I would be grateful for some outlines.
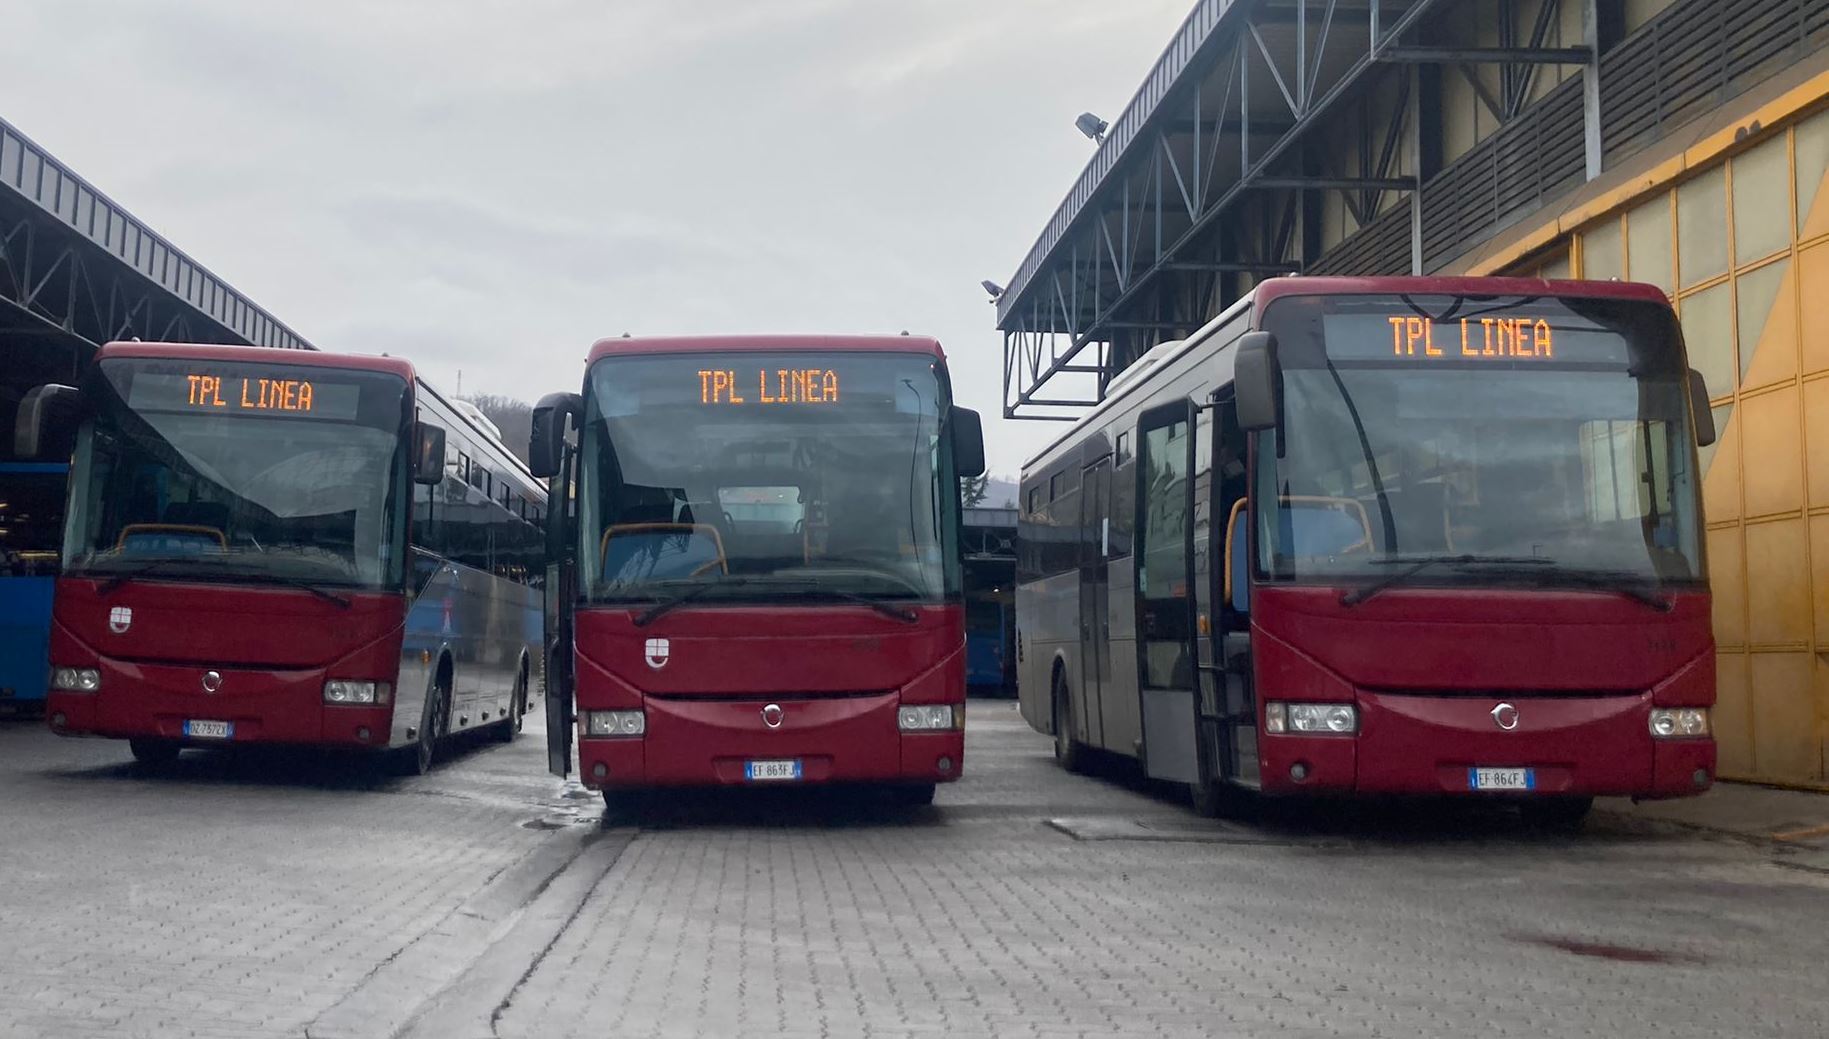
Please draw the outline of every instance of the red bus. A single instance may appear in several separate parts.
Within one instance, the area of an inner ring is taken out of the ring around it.
[[[574,721],[580,777],[614,808],[643,788],[751,784],[883,783],[909,804],[931,802],[936,783],[958,780],[963,768],[965,688],[959,478],[984,470],[979,415],[955,404],[941,346],[930,338],[905,336],[733,336],[605,339],[590,352],[583,394],[551,394],[535,408],[530,460],[535,474],[557,477],[548,548],[552,558],[548,725],[553,772],[568,775]]]
[[[142,763],[169,763],[186,746],[290,744],[392,751],[405,771],[423,772],[446,734],[487,727],[512,740],[540,659],[539,586],[544,579],[544,489],[496,438],[431,389],[405,360],[298,351],[135,342],[101,349],[80,387],[40,386],[22,405],[18,447],[23,455],[71,459],[69,506],[51,627],[48,723],[59,735],[125,738]]]
[[[1188,784],[1199,808],[1215,811],[1232,786],[1276,794],[1452,794],[1512,799],[1546,822],[1577,822],[1597,795],[1677,797],[1708,788],[1716,765],[1709,717],[1716,686],[1697,449],[1715,438],[1705,389],[1687,363],[1678,323],[1664,294],[1647,285],[1524,280],[1290,277],[1269,281],[1186,340],[1160,344],[1112,383],[1107,399],[1024,467],[1020,492],[1018,634],[1021,711],[1072,768],[1090,747],[1140,759],[1148,776]]]

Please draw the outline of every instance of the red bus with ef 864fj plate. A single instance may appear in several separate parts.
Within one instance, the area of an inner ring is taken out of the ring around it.
[[[1662,291],[1646,285],[1513,279],[1288,277],[1267,281],[1188,339],[1158,345],[1112,383],[1106,400],[1024,467],[1019,500],[1018,652],[1022,714],[1073,768],[1090,747],[1140,759],[1148,776],[1188,784],[1198,807],[1215,811],[1235,786],[1272,794],[1453,795],[1511,800],[1547,823],[1579,821],[1597,794],[1678,798],[1713,783],[1715,670],[1698,449],[1715,439],[1707,391],[1687,361],[1678,321]]]
[[[133,342],[102,347],[79,387],[39,386],[22,403],[17,442],[21,456],[71,460],[63,560],[53,602],[47,721],[60,735],[126,738],[138,760],[167,763],[187,747],[284,744],[391,752],[404,772],[424,772],[449,733],[486,728],[513,739],[540,661],[539,585],[544,579],[544,489],[499,441],[499,433],[429,387],[406,360],[290,350]]]
[[[959,479],[984,469],[979,415],[955,404],[941,346],[919,336],[750,336],[610,338],[590,351],[583,394],[550,394],[535,408],[529,456],[533,473],[555,477],[548,547],[548,724],[552,771],[569,774],[574,723],[580,777],[616,810],[652,787],[880,783],[905,803],[925,803],[963,772],[965,681]]]

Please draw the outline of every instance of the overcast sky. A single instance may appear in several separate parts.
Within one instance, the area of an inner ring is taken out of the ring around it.
[[[1010,474],[1060,427],[1000,419],[1001,338],[978,280],[1005,282],[1092,152],[1071,123],[1086,108],[1113,121],[1190,7],[1190,0],[320,0],[60,0],[13,5],[0,41],[0,114],[208,267],[324,349],[405,354],[444,387],[522,397],[577,387],[587,345],[602,335],[739,331],[914,331],[937,335],[949,351],[958,400],[985,413],[993,471]]]

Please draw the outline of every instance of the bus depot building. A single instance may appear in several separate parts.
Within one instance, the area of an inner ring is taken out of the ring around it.
[[[1212,1],[1197,4],[997,300],[1004,343],[1006,416],[1068,418],[1103,397],[1110,379],[1157,343],[1188,335],[1266,278],[1290,275],[1512,275],[1649,282],[1665,290],[1679,314],[1691,365],[1705,377],[1719,439],[1700,453],[1718,680],[1714,718],[1721,778],[1829,789],[1829,0],[1374,0],[1370,3]]]

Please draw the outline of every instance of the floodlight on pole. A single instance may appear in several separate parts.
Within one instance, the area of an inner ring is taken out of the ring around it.
[[[996,283],[987,279],[988,280],[982,280],[980,284],[990,297],[992,302],[996,302],[1003,294],[1006,289]]]
[[[1087,137],[1097,143],[1102,143],[1104,135],[1109,128],[1109,123],[1090,112],[1084,112],[1075,120],[1075,126]]]

